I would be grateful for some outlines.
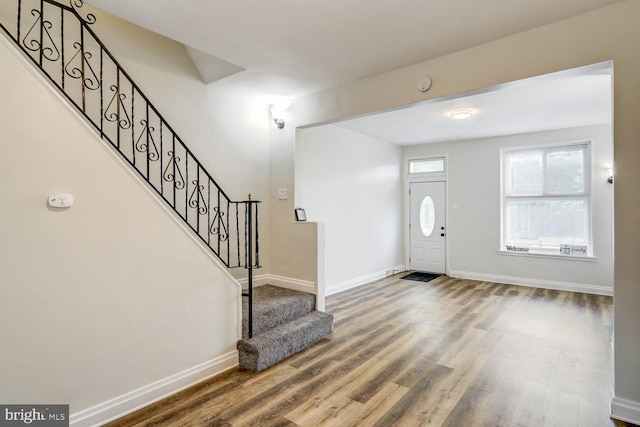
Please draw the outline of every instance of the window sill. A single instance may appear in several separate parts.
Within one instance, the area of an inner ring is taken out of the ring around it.
[[[514,256],[519,257],[547,258],[548,259],[558,259],[571,261],[592,262],[596,262],[598,257],[588,256],[579,256],[563,255],[559,255],[536,253],[521,253],[508,251],[498,250],[498,255]]]

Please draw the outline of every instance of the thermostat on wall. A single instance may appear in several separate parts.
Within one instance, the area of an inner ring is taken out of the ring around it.
[[[70,194],[57,194],[48,196],[48,206],[56,208],[63,208],[72,206],[74,202],[73,196]]]

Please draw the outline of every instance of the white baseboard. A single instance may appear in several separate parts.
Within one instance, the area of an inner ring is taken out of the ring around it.
[[[315,282],[280,276],[269,274],[264,274],[262,275],[254,276],[254,287],[260,286],[268,284],[294,290],[310,293],[316,295],[316,286]],[[248,280],[244,278],[237,281],[246,289]]]
[[[611,417],[618,420],[640,425],[640,403],[627,400],[615,397],[613,397],[611,403]]]
[[[326,295],[330,295],[350,289],[390,276],[389,272],[397,273],[406,270],[405,265],[399,265],[367,275],[359,277],[331,285],[327,285],[326,290]]]
[[[613,289],[610,287],[584,284],[580,284],[568,282],[552,281],[536,279],[508,276],[504,276],[453,270],[451,270],[447,273],[449,277],[508,284],[549,289],[577,292],[611,296],[613,295]]]
[[[202,381],[217,375],[238,365],[238,351],[234,351],[168,377],[122,395],[92,407],[70,415],[70,426],[79,427],[90,427],[102,425],[142,408]]]

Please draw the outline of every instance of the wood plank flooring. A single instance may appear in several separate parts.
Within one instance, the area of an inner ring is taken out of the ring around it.
[[[399,279],[398,275],[328,297],[326,310],[335,315],[335,333],[312,347],[258,374],[237,368],[111,423],[108,427],[149,426],[362,426],[610,427],[628,425],[608,419],[612,382],[612,299],[608,297],[448,278],[444,276],[427,283]]]

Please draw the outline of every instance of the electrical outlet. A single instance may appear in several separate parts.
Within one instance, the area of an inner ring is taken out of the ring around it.
[[[288,198],[288,193],[287,189],[278,189],[277,196],[279,201],[280,200],[287,200]]]

